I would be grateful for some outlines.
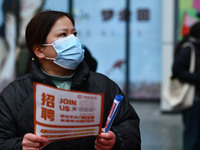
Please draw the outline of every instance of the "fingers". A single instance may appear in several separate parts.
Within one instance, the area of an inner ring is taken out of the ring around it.
[[[114,133],[110,131],[107,133],[101,133],[101,134],[97,136],[95,143],[95,149],[98,150],[108,150],[112,149],[115,143],[116,137]]]
[[[103,132],[98,135],[97,138],[103,138],[108,140],[113,138],[115,136],[113,132],[111,131],[107,132],[109,133],[105,133]]]
[[[31,133],[29,133],[25,135],[23,139],[22,144],[23,150],[39,150],[42,145],[44,145],[44,143],[48,143],[49,142],[48,139],[41,137]]]
[[[111,150],[113,148],[111,146],[107,146],[103,145],[105,146],[99,145],[95,145],[95,150]]]

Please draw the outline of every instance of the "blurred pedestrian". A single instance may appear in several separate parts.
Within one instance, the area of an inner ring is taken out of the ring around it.
[[[184,146],[184,150],[200,150],[200,22],[198,22],[191,26],[190,31],[187,35],[183,37],[182,41],[179,42],[176,47],[174,53],[174,62],[172,72],[173,70],[173,74],[172,78],[177,78],[182,82],[184,82],[195,85],[195,93],[193,106],[187,109],[182,111],[184,128],[183,139]],[[183,47],[183,44],[187,42],[189,42],[194,46],[195,50],[195,69],[194,73],[190,73],[189,70],[190,63],[191,49],[189,46]]]

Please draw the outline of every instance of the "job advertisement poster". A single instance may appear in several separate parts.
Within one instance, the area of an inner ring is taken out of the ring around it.
[[[198,0],[179,0],[178,3],[178,34],[178,40],[181,40],[183,36],[185,36],[189,31],[191,26],[195,23],[199,21],[200,21],[200,1]]]
[[[35,134],[47,138],[52,141],[63,139],[70,139],[89,136],[94,136],[98,135],[101,131],[103,118],[103,94],[90,93],[84,92],[71,91],[59,89],[39,83],[34,83],[34,130]]]

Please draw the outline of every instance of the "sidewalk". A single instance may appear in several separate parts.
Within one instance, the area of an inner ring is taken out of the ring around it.
[[[182,123],[182,119],[180,114],[163,114],[160,109],[160,105],[159,102],[138,102],[131,101],[131,103],[135,109],[139,116],[141,121],[140,122],[141,137],[142,143],[142,150],[182,150],[182,134],[183,128]]]

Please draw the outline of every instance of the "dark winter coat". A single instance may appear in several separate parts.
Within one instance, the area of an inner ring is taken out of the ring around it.
[[[41,71],[40,66],[36,63],[32,63],[32,73],[25,75],[8,85],[3,91],[0,96],[0,150],[18,150],[22,149],[22,142],[23,136],[27,133],[34,133],[33,96],[33,82],[38,82],[53,86],[55,86],[51,80]],[[123,94],[119,87],[115,83],[105,76],[98,73],[90,72],[88,67],[83,61],[77,69],[75,75],[73,76],[71,88],[73,90],[90,92],[95,93],[104,93],[104,110],[103,125],[105,124],[108,114],[113,102],[113,100],[116,94]],[[135,111],[125,97],[122,101],[121,105],[111,129],[115,133],[116,137],[116,143],[113,149],[126,150],[140,150],[141,146],[139,124],[139,118]],[[94,142],[97,137],[91,136],[90,137],[80,138],[71,140],[67,140],[59,141],[49,144],[45,149],[50,150],[69,150],[74,149],[87,150],[94,149]]]
[[[182,47],[179,51],[175,57],[173,65],[173,70],[172,68],[173,73],[173,77],[176,78],[177,78],[181,81],[186,82],[192,84],[196,85],[195,86],[196,91],[196,95],[200,96],[200,44],[195,42],[192,42],[193,45],[195,49],[195,69],[194,73],[190,73],[189,70],[190,61],[191,51],[191,47],[187,46],[186,47]]]

